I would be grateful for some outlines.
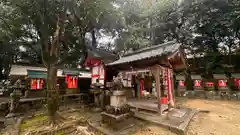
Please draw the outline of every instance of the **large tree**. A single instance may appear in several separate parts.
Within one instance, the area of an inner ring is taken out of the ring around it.
[[[58,96],[59,94],[56,87],[57,81],[57,69],[63,67],[63,64],[82,64],[86,56],[85,36],[86,32],[85,24],[86,20],[79,17],[77,17],[78,12],[76,12],[80,5],[82,4],[81,1],[67,0],[42,0],[38,1],[30,0],[23,0],[15,1],[11,1],[12,8],[17,10],[20,14],[22,19],[21,29],[20,30],[29,36],[24,35],[21,39],[21,44],[32,48],[38,50],[42,60],[43,65],[47,68],[48,72],[47,81],[47,104],[50,122],[55,123],[59,116],[57,112],[59,106],[58,101]]]
[[[91,32],[92,38],[92,45],[96,48],[95,34],[100,30],[114,33],[120,26],[118,15],[111,0],[106,1],[104,0],[87,0],[89,1],[81,0],[42,0],[38,1],[30,0],[21,0],[17,1],[13,0],[9,0],[7,2],[12,8],[18,12],[21,19],[21,25],[19,29],[23,33],[18,39],[18,44],[26,48],[26,53],[37,58],[40,56],[43,64],[48,69],[47,84],[47,105],[49,114],[50,122],[54,124],[59,116],[57,112],[58,108],[58,92],[56,86],[57,69],[62,68],[64,64],[83,64],[86,57],[86,34]],[[19,53],[21,56],[25,54]]]

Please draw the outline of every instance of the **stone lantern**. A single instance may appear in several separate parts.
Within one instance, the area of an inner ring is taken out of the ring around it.
[[[110,97],[110,105],[108,106],[106,106],[106,111],[101,113],[102,117],[102,121],[109,124],[115,124],[125,119],[129,116],[130,116],[130,109],[127,103],[125,92],[126,91],[122,90],[123,86],[121,77],[117,76],[118,77],[114,78],[112,85],[111,93],[112,93]]]

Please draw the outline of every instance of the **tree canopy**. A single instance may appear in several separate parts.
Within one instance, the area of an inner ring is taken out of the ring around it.
[[[227,73],[231,73],[240,66],[236,61],[239,57],[240,49],[240,0],[36,0],[3,0],[0,3],[0,72],[1,77],[7,77],[12,63],[23,61],[33,64],[43,64],[48,68],[48,72],[52,77],[47,78],[49,82],[48,89],[56,89],[56,68],[63,66],[65,64],[82,64],[86,56],[87,45],[91,45],[95,47],[100,47],[109,51],[115,52],[119,55],[123,55],[129,52],[148,46],[152,46],[172,40],[182,43],[189,60],[190,67],[187,72],[197,72],[211,75],[216,71]],[[111,40],[100,43],[100,39]],[[49,99],[58,97],[53,94]],[[200,57],[202,60],[198,61]]]

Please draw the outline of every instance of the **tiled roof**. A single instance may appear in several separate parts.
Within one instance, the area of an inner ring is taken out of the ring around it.
[[[98,58],[102,60],[106,63],[110,63],[108,61],[112,62],[116,60],[117,58],[118,57],[114,54],[110,52],[100,49],[95,48],[91,46],[88,46],[88,56],[91,57]]]
[[[145,59],[151,58],[164,55],[167,54],[172,54],[176,52],[180,47],[180,44],[175,42],[176,41],[173,41],[169,42],[162,44],[150,47],[144,48],[140,50],[135,52],[122,57],[118,60],[108,64],[108,66],[120,64],[125,63],[132,62]]]
[[[240,78],[240,74],[238,73],[234,73],[233,72],[232,77],[236,78]]]

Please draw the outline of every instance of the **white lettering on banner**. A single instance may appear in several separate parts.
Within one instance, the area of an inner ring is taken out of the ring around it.
[[[201,80],[195,80],[194,83],[195,88],[196,87],[200,87],[201,85]]]
[[[100,70],[99,74],[101,81],[103,79],[104,81],[105,75],[105,70],[102,64],[101,66],[100,64],[99,68],[99,72]]]
[[[132,87],[132,75],[128,75],[128,87]]]
[[[100,66],[96,66],[92,68],[92,84],[97,83],[96,80],[98,79],[100,81],[98,83],[101,83],[103,86],[105,82],[105,69],[103,65],[98,65]]]
[[[219,80],[218,82],[218,86],[221,87],[226,87],[226,85],[227,81],[225,80]]]
[[[178,82],[178,86],[184,87],[184,81],[183,80],[179,80]]]
[[[37,89],[40,89],[40,81],[41,80],[37,79]]]
[[[74,87],[75,85],[75,77],[72,77],[72,83]]]
[[[94,75],[98,74],[99,67],[97,66],[95,67],[93,67],[92,70],[92,74]]]

